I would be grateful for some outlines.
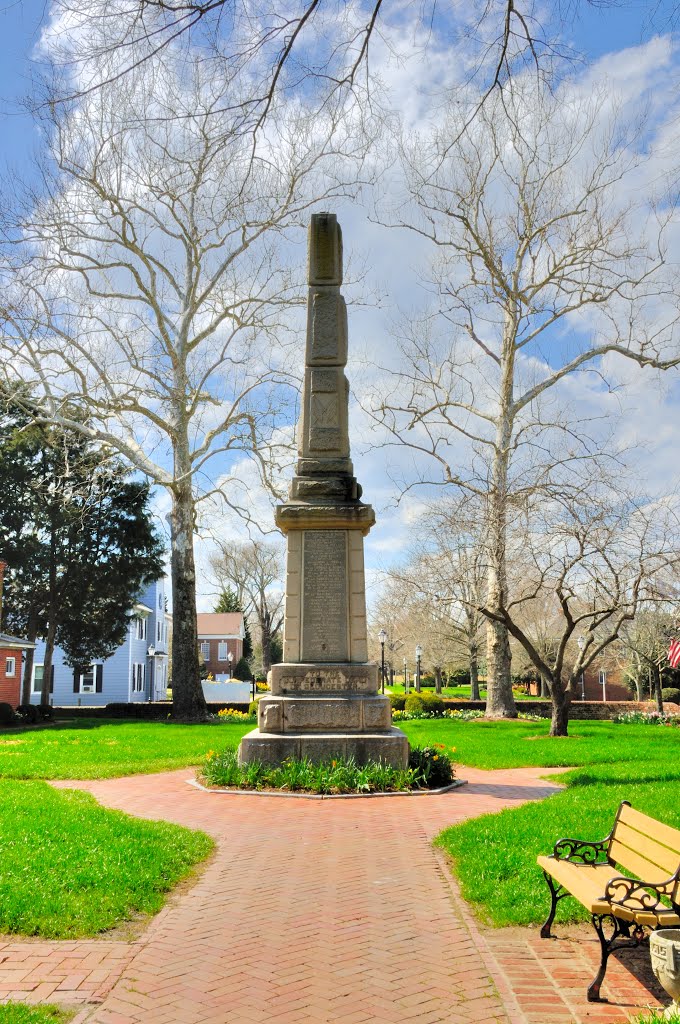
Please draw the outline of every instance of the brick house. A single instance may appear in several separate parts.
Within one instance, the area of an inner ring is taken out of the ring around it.
[[[244,616],[242,612],[232,612],[230,613],[198,613],[197,618],[197,628],[199,651],[208,673],[216,679],[230,677],[232,668],[236,666],[243,655],[243,645],[245,634]]]
[[[36,645],[27,640],[0,632],[0,702],[9,704],[15,709],[21,702],[23,651],[30,649],[34,649]],[[0,615],[2,610],[2,595],[4,580],[4,573],[8,563],[0,560]]]

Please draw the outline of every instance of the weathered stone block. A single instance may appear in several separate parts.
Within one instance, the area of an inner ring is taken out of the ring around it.
[[[375,731],[391,729],[392,725],[391,705],[388,697],[381,697],[365,698],[362,701],[363,713],[363,729],[370,732]]]
[[[257,761],[267,764],[277,765],[282,763],[286,758],[299,758],[299,743],[296,737],[287,737],[283,735],[266,734],[255,729],[242,738],[238,753],[239,764],[251,763]]]
[[[308,233],[308,278],[310,284],[342,285],[343,253],[342,232],[335,213],[322,212],[312,216]]]
[[[353,664],[349,663],[333,664],[307,664],[282,663],[272,666],[271,675],[272,695],[283,695],[299,693],[334,694],[349,693],[376,695],[378,687],[378,666],[374,663]]]
[[[265,733],[282,733],[284,728],[283,708],[281,702],[268,697],[262,697],[258,702],[258,726],[261,731]]]
[[[332,731],[359,730],[364,726],[362,713],[363,699],[355,697],[331,698],[302,697],[297,700],[293,698],[282,698],[284,730],[288,732],[303,732],[312,731],[325,732]]]

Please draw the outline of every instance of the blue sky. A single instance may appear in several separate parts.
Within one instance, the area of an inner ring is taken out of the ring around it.
[[[22,99],[30,89],[31,75],[40,69],[33,57],[41,26],[49,10],[49,0],[0,0],[0,155],[4,163],[20,170],[25,165],[32,148],[35,135],[30,119],[21,109]],[[656,32],[664,33],[672,28],[672,15],[676,0],[664,0],[651,6],[647,0],[621,0],[621,6],[609,7],[594,6],[584,0],[575,0],[573,7],[577,14],[570,23],[565,24],[565,39],[588,60],[635,45]],[[654,8],[653,23],[649,19],[650,7]]]
[[[48,0],[0,0],[0,169],[8,166],[23,179],[29,174],[29,155],[38,137],[29,117],[21,113],[21,100],[30,87],[30,77],[40,67],[31,61],[49,5]],[[619,8],[593,7],[584,0],[573,0],[579,15],[565,27],[565,42],[583,53],[586,64],[600,57],[634,47],[657,32],[668,32],[673,3],[665,2],[657,7],[653,25],[648,22],[649,2],[631,2]],[[367,564],[374,580],[380,567],[391,563],[405,549],[418,509],[415,499],[398,509],[394,509],[395,487],[385,471],[386,461],[392,455],[383,449],[374,450],[353,440],[353,456],[357,475],[364,488],[366,499],[375,506],[379,521],[367,544]],[[339,211],[348,248],[369,253],[368,262],[389,281],[392,296],[400,301],[412,287],[416,257],[412,236],[392,237],[386,248],[384,231],[370,224],[366,209],[351,203]],[[676,421],[660,398],[654,378],[643,377],[631,396],[630,430],[642,438],[654,438],[653,462],[659,478],[677,474]],[[360,353],[388,343],[390,329],[381,311],[352,309],[350,320],[350,346],[354,361],[349,374],[355,392],[361,388]],[[603,406],[612,399],[603,392],[600,378],[575,381],[574,407],[586,409]],[[395,459],[395,473],[401,470],[408,457],[401,451]],[[634,69],[617,64],[619,72],[632,77]],[[269,503],[264,502],[263,520],[271,521]],[[202,606],[211,607],[204,591]],[[413,82],[409,79],[406,89],[413,93]],[[300,269],[304,267],[304,254],[300,252]],[[158,510],[163,511],[162,495]],[[347,298],[353,298],[348,287]]]

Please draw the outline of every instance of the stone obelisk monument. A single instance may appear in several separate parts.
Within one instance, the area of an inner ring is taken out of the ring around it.
[[[289,757],[320,761],[352,756],[360,763],[378,759],[403,767],[408,761],[408,741],[401,731],[392,727],[389,698],[378,695],[378,665],[368,662],[363,547],[363,540],[376,520],[372,506],[363,503],[350,458],[348,431],[348,382],[343,371],[347,361],[347,315],[340,289],[342,281],[342,235],[334,213],[313,214],[309,231],[309,287],[305,370],[297,466],[288,501],[276,509],[276,523],[288,539],[283,662],[271,669],[271,693],[259,699],[258,727],[241,740],[239,760],[278,763]]]

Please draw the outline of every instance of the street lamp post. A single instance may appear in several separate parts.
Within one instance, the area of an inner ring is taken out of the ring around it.
[[[381,629],[378,635],[378,639],[381,645],[381,691],[383,695],[385,691],[385,644],[387,637],[385,630]]]
[[[403,668],[404,690],[404,694],[408,694],[407,666],[407,660],[405,656],[403,659]]]
[[[582,668],[581,675],[581,700],[585,702],[585,694],[584,673]],[[577,642],[579,649],[582,655],[585,645],[585,639],[583,636],[579,636]]]
[[[416,670],[415,689],[418,694],[421,690],[421,666],[422,646],[417,645],[415,650],[416,660]]]
[[[229,679],[231,680],[232,676],[231,675],[233,657],[233,653],[230,651],[228,651],[227,658],[228,658],[229,670]]]

